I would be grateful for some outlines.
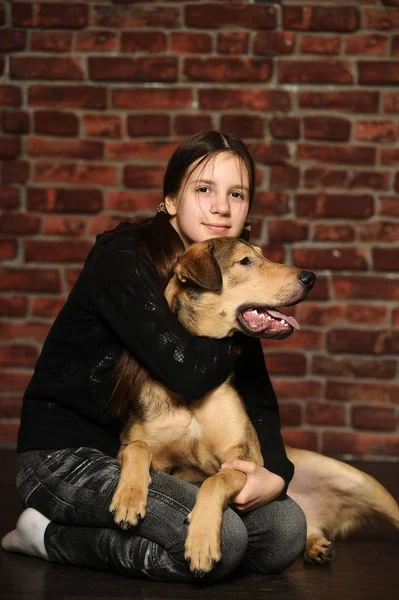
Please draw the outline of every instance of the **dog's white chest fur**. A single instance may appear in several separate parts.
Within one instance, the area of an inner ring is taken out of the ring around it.
[[[188,435],[190,439],[194,439],[199,440],[203,435],[203,431],[201,426],[195,416],[194,415],[189,426],[188,431]]]

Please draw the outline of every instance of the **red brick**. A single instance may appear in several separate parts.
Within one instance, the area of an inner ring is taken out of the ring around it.
[[[321,452],[328,455],[341,455],[346,454],[366,456],[371,455],[398,456],[399,452],[399,442],[397,434],[387,434],[383,435],[380,433],[361,433],[341,432],[323,432],[323,444]]]
[[[72,158],[89,159],[102,158],[103,154],[103,143],[99,142],[79,140],[57,140],[47,139],[31,136],[27,140],[27,151],[30,156],[37,157],[53,157]]]
[[[43,230],[43,234],[54,236],[60,235],[65,236],[74,236],[78,237],[83,235],[85,233],[87,222],[87,218],[85,217],[67,216],[69,217],[51,215],[44,217]]]
[[[315,168],[310,168],[305,170],[304,177],[304,186],[311,188],[320,187],[321,189],[333,187],[341,188],[346,186],[348,176],[348,172],[344,170],[321,168],[317,167]]]
[[[379,206],[378,213],[385,216],[398,217],[399,219],[399,196],[383,196],[379,198]]]
[[[122,32],[121,45],[121,52],[164,52],[166,49],[166,36],[163,32],[151,31],[136,31],[134,32]],[[172,51],[176,51],[174,44],[174,34],[172,34],[171,42],[172,46],[171,47]]]
[[[391,165],[395,165],[399,163],[399,148],[395,147],[389,148],[382,148],[380,152],[380,159],[382,164]]]
[[[17,158],[21,152],[21,141],[18,137],[4,136],[0,136],[0,160]]]
[[[363,219],[369,217],[373,214],[373,197],[370,195],[359,195],[329,194],[320,193],[318,194],[298,194],[296,197],[296,214],[301,217],[320,218],[356,218]]]
[[[311,116],[307,117],[304,117],[304,137],[308,139],[339,141],[345,141],[349,140],[351,127],[351,124],[349,120],[338,117],[324,116]]]
[[[335,83],[344,84],[353,82],[352,67],[348,61],[340,60],[298,60],[294,61],[284,60],[280,60],[279,69],[279,81],[282,83],[317,83],[315,84],[326,83],[331,84]]]
[[[395,177],[394,190],[397,192],[399,192],[399,173],[397,173]]]
[[[8,160],[3,162],[3,167],[1,175],[3,184],[15,183],[19,183],[24,184],[28,180],[30,171],[30,164],[26,161],[20,160],[11,161],[13,160]]]
[[[353,428],[358,429],[388,431],[396,431],[395,412],[393,408],[374,406],[369,407],[365,406],[353,406],[351,414],[351,423]]]
[[[302,421],[301,413],[301,409],[300,405],[292,403],[284,402],[279,405],[280,419],[282,427],[300,425]],[[269,372],[270,370],[268,365]]]
[[[282,430],[282,435],[284,443],[289,446],[296,448],[304,449],[312,451],[319,451],[318,442],[318,438],[317,431],[311,430],[288,430],[286,428]]]
[[[0,413],[3,419],[19,419],[22,406],[22,394],[9,394],[6,396],[0,396]],[[4,443],[6,439],[15,443],[17,438],[17,427],[18,423],[7,423],[3,421],[1,425],[0,436],[2,446],[4,447]],[[6,430],[7,425],[11,425],[6,433]],[[9,436],[12,431],[12,437]]]
[[[266,143],[260,142],[261,143],[248,144],[250,150],[255,161],[258,161],[263,164],[283,164],[290,159],[289,148],[285,143],[277,142]]]
[[[179,54],[182,53],[192,54],[201,53],[208,53],[212,52],[213,42],[212,37],[208,34],[202,33],[172,32],[170,44],[171,44],[171,51]]]
[[[10,77],[14,79],[28,79],[53,80],[57,79],[68,80],[83,80],[83,71],[82,62],[79,57],[46,57],[38,55],[36,56],[31,55],[29,56],[10,56]]]
[[[391,221],[379,221],[361,224],[358,231],[360,240],[368,242],[382,241],[383,242],[391,242],[396,243],[399,238],[399,224]]]
[[[384,94],[383,99],[384,107],[384,111],[388,113],[399,113],[399,92],[388,92]]]
[[[22,102],[22,97],[21,90],[19,87],[11,85],[2,85],[0,88],[0,105],[9,106],[20,106]]]
[[[36,111],[34,114],[34,132],[38,134],[50,135],[73,136],[77,136],[79,131],[79,121],[77,116],[73,113],[69,113],[62,111],[54,111],[46,110],[44,111]]]
[[[65,272],[65,278],[67,285],[68,292],[70,292],[75,284],[81,272],[81,269],[67,269],[66,267]]]
[[[337,225],[321,224],[317,224],[314,228],[313,239],[317,241],[348,242],[355,240],[355,228],[350,225]]]
[[[88,234],[94,236],[102,233],[106,230],[112,230],[123,220],[120,215],[101,214],[93,217],[90,217],[88,227]]]
[[[192,81],[242,82],[263,82],[267,81],[271,78],[273,65],[271,60],[267,59],[254,59],[230,57],[209,57],[207,58],[186,58],[184,62],[183,71],[185,77]]]
[[[399,263],[399,247],[395,248],[372,248],[372,254],[374,270],[383,271],[392,271],[397,272],[398,267]]]
[[[383,343],[383,351],[388,354],[393,354],[397,355],[399,352],[399,332],[396,332],[392,331],[384,338]]]
[[[288,380],[287,378],[274,378],[273,382],[273,386],[279,399],[308,399],[312,398],[319,399],[321,396],[322,387],[320,381],[301,378]]]
[[[12,52],[21,51],[25,49],[26,45],[26,32],[21,30],[11,29],[2,29],[1,33],[0,42],[0,52]]]
[[[42,212],[61,213],[94,213],[102,210],[102,193],[99,189],[57,188],[50,189],[36,188],[28,188],[27,197],[27,205],[29,210]]]
[[[65,298],[37,297],[33,298],[32,309],[32,316],[36,317],[49,318],[54,319],[58,314],[63,306],[65,302]]]
[[[310,330],[301,329],[300,331],[296,331],[295,334],[284,340],[279,340],[278,346],[281,350],[285,348],[292,349],[303,349],[307,350],[311,348],[318,349],[322,347],[324,336],[323,332]],[[275,350],[276,346],[275,340],[262,339],[262,345],[265,350],[270,349]],[[267,251],[263,254],[268,258],[272,258],[268,256]],[[289,312],[288,308],[285,312]],[[275,262],[281,262],[280,260]]]
[[[310,249],[304,248],[296,248],[293,250],[294,260],[294,264],[308,270],[315,269],[348,270],[362,270],[367,269],[367,262],[363,248],[349,248],[343,247],[339,249],[332,248],[324,249],[314,248]]]
[[[16,188],[8,187],[0,187],[0,209],[8,210],[15,209],[20,207],[20,203],[19,190]]]
[[[123,5],[109,5],[97,4],[92,7],[92,25],[102,27],[115,28],[119,30],[140,28],[144,27],[165,28],[177,28],[181,26],[179,8],[175,7],[152,5],[148,4],[141,6],[136,3],[131,6]]]
[[[388,41],[389,39],[387,35],[372,34],[370,35],[349,36],[345,41],[345,54],[352,55],[368,55],[383,56],[387,54]]]
[[[399,56],[399,36],[395,36],[392,38],[391,55],[394,56]]]
[[[213,29],[211,28],[220,28],[224,26],[236,26],[241,28],[260,29],[273,29],[276,25],[276,8],[271,6],[265,6],[242,4],[235,4],[224,3],[219,5],[215,4],[208,3],[197,5],[189,5],[185,7],[185,24],[189,27]]]
[[[84,30],[76,33],[74,50],[79,52],[106,51],[113,51],[117,50],[118,37],[116,32],[101,30]],[[122,46],[121,50],[123,51],[123,39],[126,34],[122,33]]]
[[[77,108],[100,109],[106,108],[106,88],[95,86],[58,86],[32,85],[28,91],[28,95],[29,105],[34,106],[47,106],[53,108],[56,104],[58,108],[64,107]]]
[[[0,270],[0,290],[9,291],[22,291],[31,292],[35,291],[46,292],[60,292],[61,286],[59,271],[55,269],[40,269],[4,268]]]
[[[2,115],[2,119],[3,131],[7,133],[13,134],[26,134],[29,130],[29,115],[27,112],[19,110],[5,110]]]
[[[59,52],[63,53],[70,52],[72,48],[72,42],[73,36],[72,32],[62,31],[30,31],[30,50],[40,52]]]
[[[298,167],[288,165],[282,166],[275,166],[273,165],[270,169],[270,184],[272,188],[293,189],[297,189],[299,182],[300,171]]]
[[[365,19],[364,24],[365,29],[390,30],[394,30],[399,28],[399,8],[372,7],[365,9],[364,14]]]
[[[280,263],[286,262],[286,255],[284,247],[285,246],[273,244],[263,244],[261,247],[262,252],[265,257],[273,262]],[[260,220],[259,218],[257,219],[252,219],[251,230],[251,237],[258,239],[260,236],[259,226]],[[263,243],[260,240],[259,243]],[[255,229],[257,226],[257,230]]]
[[[354,138],[359,141],[384,142],[392,142],[398,140],[398,124],[391,120],[383,121],[362,121],[364,120],[355,122],[354,127]]]
[[[124,172],[124,185],[128,187],[161,187],[164,173],[164,167],[159,165],[126,165]]]
[[[18,245],[16,239],[0,239],[0,260],[7,260],[12,259],[16,256],[18,249]],[[1,231],[1,222],[0,224],[0,233]]]
[[[132,141],[122,142],[110,142],[106,144],[106,154],[108,158],[115,160],[123,160],[131,158],[154,160],[168,160],[174,151],[179,146],[179,141],[159,141],[133,140]]]
[[[311,372],[317,375],[332,375],[337,377],[358,378],[389,379],[394,379],[396,375],[396,360],[383,360],[379,358],[347,357],[317,355],[312,357],[312,367]]]
[[[399,327],[399,308],[392,310],[392,323],[394,327]]]
[[[293,6],[283,6],[283,21],[285,29],[317,31],[330,31],[351,32],[356,30],[359,26],[359,13],[356,7],[347,6],[343,7],[325,6],[303,6],[299,7]]]
[[[99,57],[93,56],[88,57],[88,67],[90,79],[98,81],[112,81],[173,82],[177,80],[177,58],[173,56],[165,56],[153,58],[141,57],[131,57],[127,58],[118,56],[103,56]]]
[[[288,111],[291,107],[290,97],[288,92],[280,90],[248,89],[234,89],[234,90],[215,88],[216,89],[209,88],[205,89],[199,89],[199,101],[201,109],[210,110],[243,109],[266,111]]]
[[[25,342],[29,339],[38,342],[43,342],[47,335],[51,325],[51,323],[43,321],[31,320],[33,321],[15,322],[7,321],[0,324],[0,330],[2,339],[9,340],[14,343],[15,341],[20,340]]]
[[[107,198],[106,209],[128,212],[133,212],[146,209],[151,210],[155,210],[160,200],[159,190],[153,191],[139,191],[136,190],[132,191],[122,191],[110,192]]]
[[[385,190],[390,189],[390,181],[391,177],[389,172],[365,171],[352,171],[349,176],[347,183],[347,188],[369,188],[377,190]]]
[[[266,351],[265,356],[268,372],[274,375],[287,375],[291,376],[298,375],[305,375],[306,371],[306,358],[304,354],[296,352],[275,352],[267,353]]]
[[[313,301],[325,301],[330,299],[330,292],[329,287],[330,285],[329,278],[318,275],[316,281],[315,285],[310,294],[310,299]]]
[[[344,406],[337,404],[328,404],[321,402],[308,402],[306,405],[305,421],[310,424],[317,425],[345,426],[347,423],[346,415]]]
[[[355,402],[359,402],[365,404],[370,403],[387,404],[399,403],[399,386],[396,384],[379,382],[375,383],[370,382],[366,383],[356,383],[332,381],[327,381],[326,398],[336,400]]]
[[[122,130],[123,126],[121,117],[116,115],[103,115],[88,114],[83,116],[83,127],[86,135],[92,137],[101,137],[120,138],[122,134]]]
[[[37,360],[39,352],[36,348],[32,346],[19,344],[0,347],[0,366],[5,367],[33,367]]]
[[[4,74],[5,66],[5,60],[1,55],[0,58],[0,75],[2,75]]]
[[[78,240],[54,241],[30,240],[25,242],[25,258],[26,262],[81,262],[86,258],[88,253],[92,246],[91,241]]]
[[[111,186],[116,185],[119,181],[119,169],[115,166],[102,163],[97,165],[93,164],[62,163],[46,162],[36,162],[33,181],[37,183],[63,183],[79,185],[102,185]]]
[[[7,369],[0,369],[0,391],[14,391],[23,392],[26,388],[31,378],[32,372],[23,372],[19,369],[15,370]],[[15,434],[17,431],[17,424],[15,424]]]
[[[142,114],[138,115],[128,115],[127,130],[130,137],[152,136],[159,137],[168,136],[170,132],[170,116],[163,114]]]
[[[227,132],[242,138],[264,138],[264,120],[262,117],[247,115],[249,114],[238,115],[230,114],[228,115],[222,115],[221,120],[221,130]]]
[[[273,117],[270,122],[270,132],[274,138],[283,139],[298,139],[300,132],[300,122],[298,118],[294,117],[288,117],[285,116],[281,117]]]
[[[399,284],[387,278],[367,275],[369,276],[339,276],[334,277],[333,282],[334,296],[338,299],[369,299],[374,300],[379,299],[384,300],[399,300]]]
[[[319,109],[330,109],[338,111],[350,112],[373,113],[378,112],[379,108],[379,93],[375,92],[355,90],[351,91],[317,92],[313,91],[299,92],[299,102],[300,108]]]
[[[174,127],[175,133],[179,135],[191,135],[199,133],[204,131],[208,131],[214,129],[214,123],[211,115],[200,114],[188,115],[180,114],[175,116]]]
[[[126,109],[157,109],[176,110],[184,108],[190,108],[192,103],[192,90],[189,88],[135,88],[130,87],[118,89],[112,91],[112,106],[115,108]]]
[[[298,223],[297,221],[286,219],[269,219],[268,221],[269,241],[273,243],[283,243],[301,241],[308,239],[309,231],[308,225],[304,223]]]
[[[378,61],[358,61],[359,79],[359,83],[369,85],[395,85],[399,83],[399,61]]]
[[[8,213],[4,213],[0,217],[0,233],[8,235],[12,234],[19,235],[30,235],[39,233],[41,221],[40,217],[24,213],[18,213],[10,212]]]
[[[376,158],[376,148],[369,146],[339,146],[337,145],[331,146],[319,144],[310,144],[302,143],[298,145],[298,158],[301,160],[317,160],[321,162],[351,164],[366,164],[371,165],[375,164]]]
[[[305,54],[335,55],[340,53],[341,38],[338,36],[323,36],[305,35],[301,37],[300,49],[300,53]]]
[[[261,31],[256,33],[253,43],[253,50],[254,54],[269,54],[273,55],[278,54],[292,54],[295,47],[295,33],[284,31],[269,31],[265,32]]]
[[[220,54],[244,54],[248,52],[248,44],[249,36],[248,32],[238,31],[228,32],[219,32],[217,42],[217,52]],[[212,47],[207,51],[211,51]],[[191,36],[194,34],[190,34]]]
[[[336,329],[327,332],[327,347],[330,352],[342,353],[373,354],[382,354],[384,345],[384,337],[386,332],[382,333],[377,330]]]
[[[63,4],[35,3],[22,2],[13,4],[12,8],[13,26],[20,27],[57,28],[81,28],[87,26],[88,12],[88,6],[84,3],[67,3]]]
[[[345,305],[345,316],[348,322],[363,324],[368,324],[377,325],[388,324],[388,310],[386,306],[357,304]]]
[[[286,194],[274,192],[258,191],[255,196],[253,208],[251,210],[252,214],[259,212],[263,215],[280,215],[285,214],[289,211],[288,198]]]

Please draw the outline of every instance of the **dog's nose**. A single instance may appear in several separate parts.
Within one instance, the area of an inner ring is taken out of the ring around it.
[[[316,279],[316,275],[312,272],[308,271],[301,271],[301,272],[298,276],[298,278],[301,282],[302,284],[311,289],[312,288],[314,284]]]

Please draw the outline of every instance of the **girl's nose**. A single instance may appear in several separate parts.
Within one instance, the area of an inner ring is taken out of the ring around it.
[[[229,214],[230,212],[230,205],[227,198],[221,195],[216,195],[218,196],[215,196],[211,206],[211,212],[214,213],[225,214]]]

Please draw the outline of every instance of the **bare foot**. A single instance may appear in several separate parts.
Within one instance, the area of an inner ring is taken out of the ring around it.
[[[26,508],[20,516],[16,525],[16,529],[10,532],[3,537],[1,541],[1,546],[4,550],[12,552],[17,552],[42,558],[48,560],[48,555],[44,543],[44,535],[47,525],[51,522],[46,517],[36,510],[32,508]]]

